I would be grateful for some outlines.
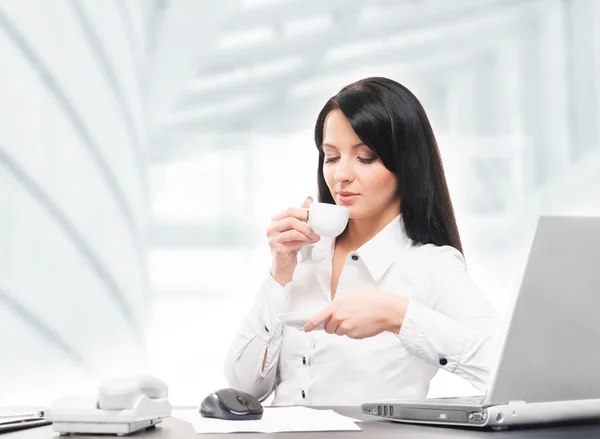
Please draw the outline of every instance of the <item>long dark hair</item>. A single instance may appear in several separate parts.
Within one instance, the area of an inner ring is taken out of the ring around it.
[[[354,131],[364,144],[377,154],[386,168],[396,176],[398,181],[398,194],[401,204],[401,213],[407,234],[414,242],[424,244],[449,245],[463,253],[462,245],[436,139],[425,111],[418,99],[404,86],[388,78],[373,77],[360,80],[344,87],[334,96],[329,99],[319,114],[316,123],[314,135],[316,145],[319,150],[319,158],[317,179],[320,202],[336,204],[324,179],[323,170],[324,153],[322,149],[324,121],[331,110],[339,109],[344,114]]]

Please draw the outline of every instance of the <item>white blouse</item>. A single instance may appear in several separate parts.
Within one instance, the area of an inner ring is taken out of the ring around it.
[[[495,342],[500,324],[500,314],[486,299],[469,276],[462,253],[449,246],[417,245],[406,235],[401,214],[361,248],[349,254],[339,278],[335,298],[361,288],[371,286],[409,298],[409,305],[399,334],[385,332],[373,337],[357,340],[317,330],[309,332],[282,325],[276,316],[281,312],[320,311],[331,299],[330,289],[334,240],[324,238],[299,252],[298,263],[291,282],[283,287],[268,274],[229,348],[225,364],[225,375],[230,387],[248,392],[263,401],[274,391],[273,405],[359,405],[364,401],[376,399],[421,399],[427,396],[430,381],[440,367],[465,379],[478,389],[484,392],[495,353]],[[265,350],[269,353],[263,371],[262,367]]]

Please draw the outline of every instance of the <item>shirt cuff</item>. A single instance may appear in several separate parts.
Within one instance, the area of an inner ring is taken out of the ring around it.
[[[283,327],[282,323],[278,321],[278,315],[288,309],[291,297],[291,290],[293,281],[288,282],[285,286],[281,285],[268,273],[263,284],[263,296],[265,301],[261,312],[263,327],[259,333],[265,341],[276,335],[281,334]]]
[[[432,365],[439,367],[453,374],[461,363],[467,341],[471,335],[473,328],[452,319],[413,300],[409,300],[407,310],[400,331],[397,335],[405,349],[413,355]]]

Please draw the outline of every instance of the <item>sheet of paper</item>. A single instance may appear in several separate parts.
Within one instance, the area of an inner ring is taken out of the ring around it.
[[[261,432],[265,433],[284,432],[331,431],[358,431],[362,430],[356,424],[358,420],[341,415],[332,410],[323,410],[297,406],[290,407],[265,407],[262,419],[246,421],[229,421],[202,417],[196,410],[174,410],[172,416],[191,423],[197,433],[205,433]]]

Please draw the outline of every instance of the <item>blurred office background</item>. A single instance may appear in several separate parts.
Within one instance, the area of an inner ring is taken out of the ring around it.
[[[45,404],[65,392],[93,392],[101,377],[142,372],[155,374],[169,382],[173,404],[198,404],[207,393],[226,385],[222,371],[225,350],[269,266],[269,252],[264,234],[271,215],[315,193],[316,150],[311,135],[317,113],[326,100],[347,83],[367,76],[388,76],[408,86],[421,99],[431,119],[442,152],[470,270],[482,290],[503,313],[508,312],[522,274],[537,217],[540,213],[600,214],[600,2],[591,0],[112,0],[0,0],[0,405]],[[433,381],[430,394],[470,393],[473,389],[455,377],[440,373]]]

